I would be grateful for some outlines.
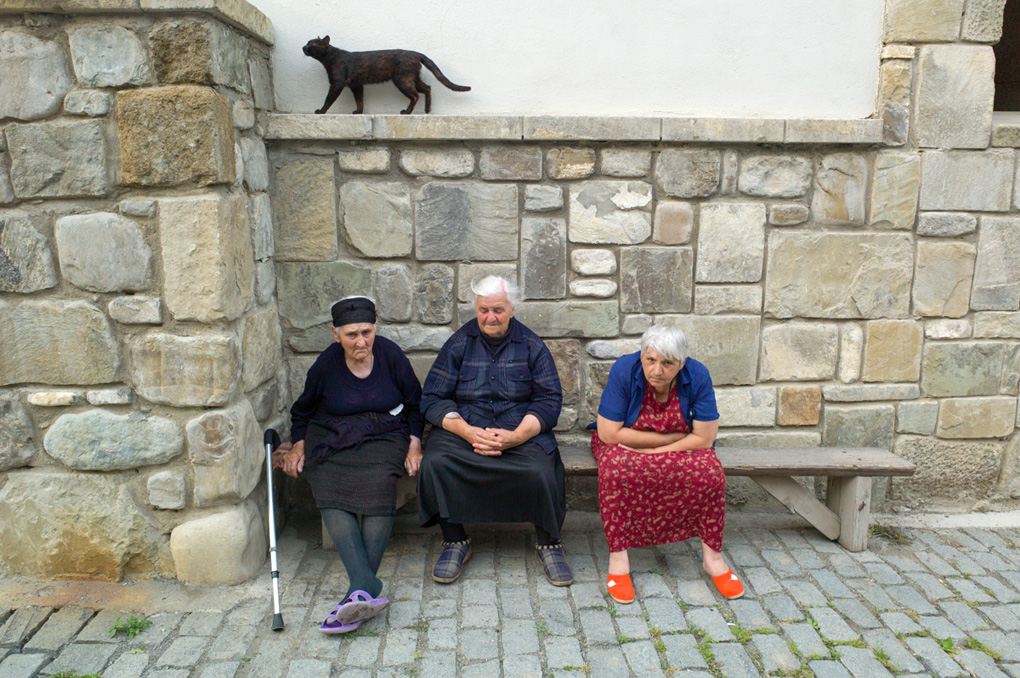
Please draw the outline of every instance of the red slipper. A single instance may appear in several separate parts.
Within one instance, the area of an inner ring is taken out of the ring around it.
[[[617,575],[609,574],[607,578],[607,588],[611,597],[617,602],[624,604],[628,604],[634,601],[635,595],[631,578],[629,574]]]
[[[739,578],[730,569],[726,573],[712,578],[715,585],[721,594],[728,599],[736,599],[742,597],[745,593],[744,588]]]

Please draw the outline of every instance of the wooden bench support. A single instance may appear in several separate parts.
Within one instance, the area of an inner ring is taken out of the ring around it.
[[[847,550],[855,552],[866,550],[867,546],[870,521],[870,506],[872,486],[872,478],[864,476],[849,476],[845,477],[828,477],[826,499],[829,508],[838,514],[840,523],[839,542]]]
[[[834,540],[841,537],[841,518],[791,477],[773,476],[751,476],[754,481],[793,512],[801,516],[828,538]]]

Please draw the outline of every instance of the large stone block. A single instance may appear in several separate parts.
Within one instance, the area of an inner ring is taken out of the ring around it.
[[[122,183],[129,185],[153,186],[233,184],[236,178],[235,142],[231,106],[224,96],[207,87],[185,85],[123,92],[117,96],[117,124],[121,153]]]
[[[913,228],[916,215],[920,185],[920,160],[918,154],[887,151],[879,154],[875,160],[875,173],[872,186],[871,211],[870,223],[876,227],[898,230],[909,230]]]
[[[606,148],[601,151],[601,171],[603,175],[624,178],[636,178],[646,176],[650,170],[652,157],[650,151],[640,149],[620,148]]]
[[[82,301],[27,301],[12,306],[0,299],[0,380],[0,384],[33,383],[66,385],[75,384],[98,384],[116,381],[120,362],[118,346],[109,322],[100,309]]]
[[[419,260],[450,260],[495,261],[516,260],[518,250],[518,188],[514,185],[470,183],[428,183],[421,187],[415,197],[416,254]]]
[[[975,232],[977,228],[977,217],[967,214],[935,212],[927,212],[919,216],[916,228],[917,235],[939,237],[954,237]]]
[[[208,322],[236,319],[253,301],[254,265],[247,213],[241,197],[232,194],[225,197],[214,195],[160,199],[159,204],[159,226],[163,260],[164,296],[167,307],[175,318]]]
[[[233,29],[214,21],[185,18],[166,21],[157,25],[149,36],[156,73],[161,84],[178,84],[191,83],[203,85],[222,84],[244,93],[250,92],[248,65],[248,40]],[[265,101],[258,101],[259,108],[266,108]]]
[[[915,141],[921,147],[985,149],[990,140],[994,92],[995,57],[991,46],[961,45],[925,45],[919,49],[915,114],[912,128]]]
[[[104,122],[97,120],[72,122],[60,121],[28,125],[10,124],[5,128],[11,162],[11,180],[15,195],[20,198],[102,196],[108,192],[110,184],[107,174],[107,145],[103,130]]]
[[[639,341],[633,338],[626,339],[604,340],[595,340],[588,343],[586,347],[586,352],[591,356],[597,359],[604,360],[615,360],[623,355],[636,352],[640,349]]]
[[[920,390],[917,384],[870,384],[839,385],[835,384],[825,385],[821,390],[826,401],[835,402],[858,402],[915,399],[920,397]]]
[[[761,333],[761,381],[807,381],[832,379],[835,373],[839,346],[839,327],[833,324],[815,324],[788,322],[764,328]]]
[[[816,386],[808,387],[784,387],[780,389],[779,402],[778,422],[780,426],[813,426],[818,424],[820,417],[822,391]]]
[[[281,351],[282,336],[276,306],[269,306],[255,312],[243,319],[241,326],[242,348],[242,384],[245,391],[250,391],[273,376],[282,364]]]
[[[982,217],[978,237],[977,257],[970,306],[974,310],[1001,310],[1010,311],[1020,309],[1020,242],[1020,218],[1010,217],[987,217]]]
[[[77,414],[63,414],[48,430],[44,439],[45,450],[52,457],[72,469],[87,471],[108,471],[125,470],[168,462],[183,451],[184,438],[176,423],[168,419],[135,412],[122,416],[99,408]]]
[[[762,306],[762,287],[758,285],[698,285],[695,289],[694,310],[696,314],[703,315],[734,314],[756,314],[761,312]]]
[[[824,445],[831,447],[847,446],[852,447],[877,447],[887,450],[892,448],[895,417],[894,405],[853,406],[842,406],[828,405],[824,411],[824,417],[822,439]]]
[[[965,342],[941,343],[928,342],[924,347],[921,386],[926,396],[934,397],[994,395],[998,394],[1004,355],[1004,345],[998,342]]]
[[[805,195],[810,187],[813,174],[811,159],[802,156],[770,155],[751,155],[743,158],[738,181],[738,188],[741,193],[754,196],[791,198]]]
[[[72,473],[38,470],[30,473],[10,474],[0,493],[0,540],[5,546],[0,552],[0,569],[8,573],[41,578],[88,578],[117,581],[127,574],[135,576],[164,576],[156,551],[161,539],[140,511],[129,486],[118,476],[90,473]]]
[[[45,237],[36,229],[30,216],[20,211],[0,212],[0,292],[28,293],[51,288],[57,284],[53,264],[51,251]]]
[[[656,313],[685,313],[691,311],[693,286],[693,253],[690,247],[644,247],[640,248],[626,248],[621,251],[621,311],[629,313],[639,312]]]
[[[82,115],[90,117],[100,117],[106,115],[113,108],[113,96],[109,93],[96,90],[78,90],[70,92],[65,96],[64,109],[67,113],[74,115]]]
[[[576,249],[571,252],[571,265],[574,272],[583,275],[610,275],[616,272],[617,266],[615,254],[609,250],[591,249]]]
[[[372,295],[372,272],[368,266],[344,262],[326,263],[288,263],[279,265],[278,276],[278,291],[280,315],[296,329],[305,329],[331,320],[330,307],[336,300],[352,295]]]
[[[142,42],[134,32],[118,25],[103,23],[84,25],[73,30],[68,37],[75,73],[80,84],[87,87],[120,87],[125,85],[138,86],[152,83],[152,71]]]
[[[913,267],[913,241],[907,234],[867,234],[774,232],[770,235],[765,294],[765,311],[778,317],[851,318],[905,317],[909,309],[909,297]]]
[[[415,351],[429,351],[438,352],[453,333],[448,327],[428,327],[409,325],[385,325],[379,327],[378,334],[394,341],[406,352]]]
[[[555,362],[563,394],[564,404],[572,405],[578,402],[581,390],[580,377],[580,341],[573,339],[566,339],[562,340],[548,340],[546,344]]]
[[[913,382],[919,378],[923,337],[923,330],[920,324],[910,320],[878,320],[867,323],[863,370],[863,382]]]
[[[940,405],[936,435],[941,438],[1003,438],[1011,434],[1015,427],[1017,411],[1017,397],[981,397],[979,398],[951,398],[943,400]]]
[[[696,281],[701,282],[757,282],[761,280],[764,253],[766,210],[765,205],[750,203],[711,203],[701,207],[698,244]]]
[[[812,204],[812,213],[817,221],[824,223],[840,223],[865,224],[865,206],[868,182],[868,163],[862,155],[849,153],[840,153],[823,156],[815,180],[815,188]]]
[[[174,336],[160,331],[136,338],[130,345],[131,369],[131,382],[139,396],[151,402],[179,407],[202,407],[224,405],[235,398],[241,371],[241,347],[236,337],[223,334],[208,334],[191,337]]]
[[[340,188],[340,201],[346,233],[352,245],[362,254],[369,257],[398,257],[410,254],[413,246],[413,231],[410,186],[404,183],[348,182]]]
[[[906,143],[909,131],[911,89],[913,69],[911,60],[892,59],[882,61],[880,68],[879,93],[879,110],[883,123],[883,134],[885,143],[898,146]]]
[[[0,391],[0,471],[5,471],[27,465],[36,451],[33,442],[34,435],[31,420],[22,403],[17,391]]]
[[[657,244],[669,245],[686,244],[690,241],[695,222],[693,204],[689,202],[673,201],[658,201],[654,215],[653,239]]]
[[[171,471],[160,471],[150,476],[147,481],[148,502],[156,508],[167,510],[176,510],[183,509],[186,504],[186,481],[182,474]]]
[[[756,316],[709,316],[669,315],[658,318],[659,323],[679,327],[687,336],[690,355],[708,367],[714,384],[719,385],[750,385],[756,382],[758,362],[758,350],[761,319]]]
[[[594,172],[596,155],[594,149],[584,148],[554,148],[547,151],[546,156],[546,171],[549,178],[554,179],[579,179],[591,176]]]
[[[524,299],[553,299],[565,297],[566,292],[566,221],[562,219],[534,218],[524,218],[521,224],[522,263],[521,268],[522,292]]]
[[[886,5],[885,32],[885,42],[935,42],[956,40],[959,35],[961,18],[963,14],[964,0],[887,0]]]
[[[372,277],[373,296],[376,300],[376,307],[379,318],[384,321],[406,322],[411,319],[413,294],[411,269],[405,264],[384,264],[373,271]]]
[[[918,507],[935,504],[939,506],[956,505],[962,508],[971,508],[974,501],[986,498],[994,489],[999,479],[1003,448],[1001,443],[946,441],[927,436],[898,436],[893,453],[914,463],[917,467],[913,477],[895,479],[893,486],[893,497]]]
[[[464,149],[455,150],[405,150],[400,153],[400,167],[406,173],[412,176],[427,176],[447,178],[467,177],[474,172],[474,157],[471,151]]]
[[[484,180],[540,180],[542,175],[542,153],[539,147],[497,146],[483,148],[481,154],[479,162],[480,177]]]
[[[390,150],[383,148],[355,148],[348,150],[340,150],[337,155],[340,171],[358,173],[384,173],[390,169]]]
[[[265,145],[260,139],[248,137],[242,137],[239,142],[241,148],[244,168],[243,179],[245,186],[252,191],[266,191],[269,187],[269,163]]]
[[[791,226],[800,224],[806,222],[810,215],[810,211],[807,206],[796,204],[776,204],[769,207],[769,213],[768,220],[771,225],[778,226]]]
[[[619,308],[617,302],[589,301],[550,302],[533,301],[520,303],[514,315],[528,327],[542,337],[581,337],[585,338],[614,337],[619,334]]]
[[[461,263],[458,267],[459,274],[458,278],[458,301],[463,302],[468,302],[473,305],[476,298],[471,290],[471,283],[490,275],[496,275],[516,283],[518,282],[518,265],[508,263],[493,263],[471,264]]]
[[[930,435],[935,431],[939,407],[939,403],[934,401],[920,401],[918,402],[900,402],[897,406],[897,425],[896,432],[901,433],[910,433],[924,435]]]
[[[984,312],[974,314],[974,325],[973,334],[975,338],[991,338],[1020,339],[1020,312]]]
[[[972,244],[960,242],[936,242],[920,241],[918,245],[913,292],[914,312],[920,316],[961,317],[968,313],[970,306],[970,294],[974,273],[976,250]]]
[[[0,30],[0,119],[11,118],[22,120],[33,120],[45,117],[59,111],[64,97],[73,84],[62,47],[57,41],[45,41],[17,30]]]
[[[220,512],[200,517],[178,525],[171,533],[170,546],[177,577],[183,583],[196,586],[221,586],[238,584],[256,575],[261,569],[266,557],[267,546],[264,522],[254,501],[246,501],[240,505],[225,509]]]
[[[644,182],[634,181],[616,181],[598,180],[577,185],[571,189],[569,238],[571,242],[601,244],[637,244],[645,241],[651,233],[651,218],[652,186]]]
[[[273,199],[275,234],[275,248],[277,259],[283,261],[331,261],[337,257],[337,226],[335,180],[333,162],[327,159],[311,159],[291,162],[276,171],[276,192]]]
[[[969,211],[1009,211],[1014,172],[1014,152],[1010,149],[998,149],[981,152],[955,151],[957,152],[929,151],[922,153],[922,179],[919,205],[921,210]]]
[[[525,188],[525,211],[536,212],[553,211],[562,208],[564,204],[563,190],[560,186],[528,185]]]
[[[162,310],[159,297],[152,297],[136,295],[117,297],[109,302],[108,311],[112,319],[123,324],[147,324],[158,325],[162,323]]]
[[[720,427],[742,427],[746,426],[771,427],[775,425],[776,417],[776,388],[754,387],[752,388],[724,388],[715,390],[717,406],[720,415],[719,422]]]
[[[209,412],[188,422],[186,426],[189,456],[194,473],[194,505],[199,508],[225,503],[236,503],[246,498],[259,482],[265,455],[258,423],[253,409],[248,400],[242,399],[240,403],[229,408]]]
[[[655,179],[660,189],[670,196],[680,198],[706,197],[713,194],[718,188],[721,174],[721,154],[717,151],[702,149],[668,149],[660,152],[655,166]]]
[[[100,213],[66,216],[56,220],[54,234],[58,250],[61,273],[66,280],[77,287],[98,292],[135,291],[146,289],[150,283],[152,253],[138,224],[113,213]]]
[[[965,11],[961,36],[966,41],[994,43],[998,42],[1002,34],[1003,27],[1004,9],[1007,0],[969,0]]]
[[[443,264],[428,264],[421,267],[415,285],[415,297],[416,319],[420,322],[427,324],[447,324],[452,320],[454,303],[453,295],[454,277],[453,269]]]

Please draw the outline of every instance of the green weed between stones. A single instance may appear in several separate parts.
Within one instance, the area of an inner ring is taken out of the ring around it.
[[[539,637],[543,638],[549,635],[549,634],[546,622],[542,621],[535,624],[536,631]]]
[[[562,671],[578,672],[582,673],[586,676],[590,676],[592,671],[592,667],[587,662],[581,666],[575,666],[571,665],[563,666]]]
[[[877,537],[884,538],[894,543],[904,545],[912,543],[913,539],[904,531],[896,527],[873,524],[868,529],[868,533],[870,537]]]
[[[897,664],[892,663],[888,654],[883,649],[877,648],[879,649],[873,649],[873,654],[886,668],[895,673],[901,672]]]
[[[110,631],[109,635],[112,639],[119,632],[124,632],[129,640],[134,638],[137,635],[152,625],[153,621],[145,619],[139,619],[134,616],[130,616],[125,621],[118,617]]]
[[[996,660],[1001,659],[1001,654],[979,641],[973,638],[968,638],[964,644],[969,649],[976,650],[984,653]]]
[[[736,639],[740,644],[745,645],[749,643],[752,637],[752,632],[738,625],[734,625],[731,630]]]
[[[52,675],[51,678],[102,678],[100,673],[96,673],[84,674],[79,674],[74,671],[64,671]]]
[[[952,656],[958,654],[959,648],[955,646],[952,639],[947,637],[943,639],[937,639],[938,643],[946,653]]]

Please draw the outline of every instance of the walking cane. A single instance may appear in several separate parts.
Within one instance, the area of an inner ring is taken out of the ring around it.
[[[271,573],[272,579],[274,614],[272,622],[272,631],[283,631],[284,625],[280,607],[279,574],[277,558],[275,506],[274,498],[272,453],[281,443],[279,435],[276,430],[270,428],[265,431],[264,438],[266,449],[266,462],[269,512],[268,513]]]

